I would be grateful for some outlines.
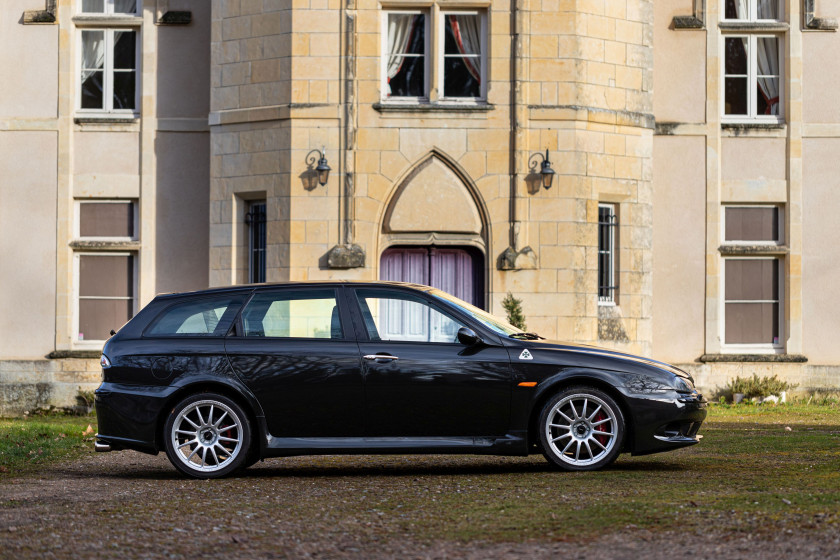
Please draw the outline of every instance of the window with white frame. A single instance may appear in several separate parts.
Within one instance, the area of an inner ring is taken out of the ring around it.
[[[133,253],[76,253],[77,288],[78,292],[76,342],[108,340],[112,329],[117,330],[135,314],[135,257]]]
[[[751,257],[747,258],[724,258],[724,344],[733,349],[745,349],[749,351],[771,350],[782,347],[781,338],[782,313],[781,298],[782,291],[780,274],[781,260],[775,257]]]
[[[617,283],[616,279],[617,247],[616,243],[618,223],[615,204],[599,204],[598,241],[598,295],[600,304],[615,304],[617,300]]]
[[[80,37],[80,66],[78,110],[84,112],[135,113],[138,106],[137,70],[138,52],[138,31],[130,29],[81,29],[79,33]]]
[[[486,11],[454,11],[400,10],[383,12],[382,96],[385,100],[424,101],[429,99],[429,91],[433,84],[441,100],[461,101],[466,100],[479,100],[485,97],[487,60],[486,51]],[[432,61],[432,51],[438,52],[437,59]],[[436,49],[431,48],[432,43],[436,45]]]
[[[724,207],[724,243],[729,244],[772,245],[779,245],[784,243],[782,212],[778,206],[772,205],[729,205]]]
[[[74,256],[76,296],[75,317],[75,342],[82,345],[92,341],[98,343],[109,338],[111,329],[118,329],[132,317],[135,311],[136,277],[136,253],[126,250],[126,243],[137,239],[136,203],[131,200],[83,200],[76,203],[76,239],[83,244]],[[96,241],[97,252],[86,252],[84,242]]]
[[[780,0],[725,0],[724,21],[781,21],[783,12]]]
[[[137,15],[140,7],[138,0],[82,0],[79,8],[80,13],[87,14],[129,15]]]

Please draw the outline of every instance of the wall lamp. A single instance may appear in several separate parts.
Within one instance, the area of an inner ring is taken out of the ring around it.
[[[317,155],[317,165],[314,169],[317,174],[318,182],[321,186],[325,186],[328,181],[329,173],[331,169],[325,156],[325,148],[320,149],[322,150],[314,149],[307,154],[306,161],[307,165],[312,168],[316,161],[316,153]]]
[[[540,173],[541,185],[546,189],[550,189],[552,185],[553,179],[556,173],[552,168],[549,158],[549,151],[547,148],[544,156],[540,153],[533,154],[529,160],[529,164],[534,161],[535,158],[542,158]],[[536,166],[531,165],[532,168]]]

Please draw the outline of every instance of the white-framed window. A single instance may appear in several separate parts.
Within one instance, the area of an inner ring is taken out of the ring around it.
[[[725,0],[725,4],[723,17],[723,21],[737,21],[742,22],[747,21],[760,22],[773,21],[783,21],[784,11],[781,0]]]
[[[111,200],[76,200],[75,238],[79,239],[117,241],[131,241],[138,239],[137,230],[138,219],[137,210],[137,205],[134,200],[123,199]]]
[[[780,122],[783,118],[784,85],[782,81],[783,69],[782,37],[775,35],[751,34],[726,34],[722,36],[723,58],[723,121],[737,121],[742,120]]]
[[[436,11],[424,10],[389,10],[382,13],[381,89],[383,101],[424,102],[429,100],[432,84],[437,90],[440,101],[462,102],[467,101],[474,102],[486,99],[487,51],[487,15],[485,10],[473,11]]]
[[[616,305],[618,292],[617,279],[617,241],[618,218],[615,204],[601,203],[598,208],[598,298],[599,304],[608,305]]]
[[[79,7],[79,13],[84,14],[129,15],[139,15],[140,3],[138,0],[81,0]]]
[[[139,30],[128,28],[83,28],[78,30],[79,52],[78,65],[79,73],[77,108],[78,113],[102,113],[137,114],[139,105],[138,68],[139,64]]]
[[[785,240],[784,229],[784,214],[782,208],[776,205],[724,205],[723,236],[724,244],[731,245],[783,245]]]
[[[777,257],[740,257],[724,257],[722,278],[723,295],[722,348],[724,352],[739,353],[778,353],[784,350],[783,338],[784,308],[782,301],[784,292],[782,268],[782,260]]]
[[[74,319],[74,345],[78,347],[101,347],[102,342],[109,338],[111,329],[117,330],[129,320],[136,313],[136,255],[131,252],[118,252],[77,252],[74,256],[75,300]]]

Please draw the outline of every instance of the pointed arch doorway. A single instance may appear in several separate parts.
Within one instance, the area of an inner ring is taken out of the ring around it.
[[[380,280],[407,282],[428,285],[440,289],[480,308],[484,308],[484,257],[481,251],[473,247],[439,247],[433,246],[394,246],[387,249],[382,253],[380,265]]]

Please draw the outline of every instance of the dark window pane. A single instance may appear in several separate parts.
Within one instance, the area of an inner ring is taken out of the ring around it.
[[[224,336],[240,306],[243,298],[239,296],[228,296],[222,296],[181,303],[167,309],[154,323],[146,333],[150,336],[198,335],[209,335]]]
[[[748,15],[747,13],[740,13],[742,12],[746,12],[746,1],[742,4],[737,0],[726,0],[725,15],[725,19],[746,19]],[[743,8],[739,7],[743,5]]]
[[[80,297],[133,297],[133,256],[95,255],[81,255],[80,260],[79,293]]]
[[[474,58],[466,59],[461,57],[445,57],[444,62],[444,97],[480,97],[480,58]]]
[[[725,209],[725,240],[730,241],[775,241],[779,240],[778,218],[779,212],[778,208],[748,208],[730,207]]]
[[[779,14],[779,0],[753,0],[758,2],[757,7],[757,19],[776,20],[780,19]]]
[[[743,37],[733,37],[725,39],[725,74],[730,75],[746,75],[748,66],[747,47],[747,38]]]
[[[122,299],[115,300],[87,299],[79,299],[79,325],[78,340],[105,340],[109,338],[111,329],[117,330],[133,316],[133,301]]]
[[[114,34],[114,69],[130,69],[132,70],[136,68],[136,59],[135,55],[136,47],[136,32],[132,31],[116,31]]]
[[[82,12],[91,13],[104,13],[105,0],[82,0]]]
[[[247,306],[242,315],[245,336],[312,338],[343,338],[342,328],[334,290],[292,290],[284,292],[261,293],[254,296]]]
[[[445,54],[481,54],[481,23],[479,15],[445,15]]]
[[[133,14],[136,12],[136,0],[114,0],[114,13]]]
[[[779,303],[727,303],[725,307],[725,343],[730,344],[779,344]]]
[[[135,71],[123,71],[121,72],[114,72],[114,90],[113,109],[135,109]]]
[[[779,115],[779,78],[769,78],[759,77],[757,80],[756,97],[757,101],[757,115]]]
[[[81,108],[86,109],[100,109],[104,108],[103,101],[103,72],[99,71],[93,72],[83,71],[82,74]]]
[[[80,203],[80,237],[134,237],[134,215],[133,204],[129,203]]]
[[[725,78],[725,114],[730,115],[746,115],[748,110],[747,85],[747,78]]]
[[[252,203],[246,221],[250,229],[250,261],[249,265],[250,273],[250,281],[253,283],[260,283],[265,282],[266,276],[266,205],[263,201],[262,203]]]
[[[398,57],[398,69],[396,74],[390,78],[389,83],[391,92],[390,97],[420,97],[425,96],[425,63],[423,57]]]

